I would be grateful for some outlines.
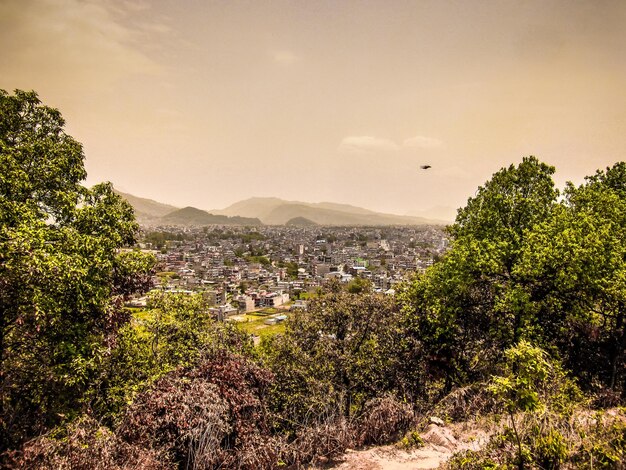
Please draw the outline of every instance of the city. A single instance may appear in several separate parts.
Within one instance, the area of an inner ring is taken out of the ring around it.
[[[264,226],[258,227],[218,226],[194,227],[164,226],[144,229],[139,247],[155,255],[158,261],[157,269],[153,281],[157,289],[181,292],[202,292],[212,314],[219,319],[225,319],[233,315],[289,305],[293,308],[305,308],[307,295],[315,292],[326,280],[335,279],[343,283],[370,280],[374,291],[393,294],[395,285],[407,279],[416,272],[422,272],[447,249],[448,237],[442,226],[326,227]],[[146,305],[146,297],[139,297],[128,302],[130,307],[142,307]]]

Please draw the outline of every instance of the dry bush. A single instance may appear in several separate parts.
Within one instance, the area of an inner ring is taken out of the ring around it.
[[[222,461],[224,457],[224,453],[221,447],[221,440],[224,436],[226,423],[221,418],[221,413],[216,413],[215,416],[221,419],[212,422],[208,422],[191,430],[187,435],[188,448],[187,449],[187,468],[192,470],[210,468],[215,466]]]
[[[317,416],[308,416],[308,421],[297,428],[291,439],[283,438],[275,439],[275,445],[279,446],[278,461],[284,465],[298,467],[323,459],[331,459],[344,453],[347,449],[369,444],[379,444],[391,442],[399,438],[414,422],[414,414],[410,406],[399,401],[390,394],[380,398],[373,399],[366,403],[363,411],[358,418],[352,419],[345,416],[340,409],[329,409]]]
[[[191,450],[195,459],[210,464],[218,462],[223,458],[220,451],[220,444],[223,438],[231,430],[228,421],[228,408],[225,402],[219,397],[217,387],[205,380],[189,380],[173,375],[160,380],[148,391],[139,396],[135,402],[129,407],[117,432],[121,436],[129,442],[160,450],[170,455],[174,462],[187,461]]]
[[[13,468],[61,469],[84,470],[120,470],[124,469],[145,470],[163,470],[175,468],[160,452],[126,443],[106,428],[102,427],[94,420],[90,418],[81,418],[62,432],[58,431],[56,436],[45,435],[26,443],[20,451],[16,451],[6,455],[2,467]]]
[[[192,380],[201,379],[206,380],[217,387],[219,395],[228,405],[232,427],[232,430],[228,437],[228,443],[229,447],[241,446],[249,435],[253,435],[257,433],[265,434],[269,433],[266,405],[269,388],[273,380],[273,373],[253,363],[250,359],[224,351],[220,351],[212,355],[187,374],[188,378]]]
[[[493,394],[488,391],[486,384],[482,383],[477,383],[468,386],[455,389],[439,401],[429,413],[438,416],[444,417],[453,421],[464,421],[493,412],[498,410],[497,401]]]
[[[151,389],[138,396],[126,412],[118,429],[119,435],[131,443],[157,449],[170,456],[172,461],[191,469],[212,468],[269,468],[276,462],[276,453],[265,442],[270,436],[265,413],[265,395],[272,378],[271,374],[244,357],[222,351],[208,357],[195,368],[173,372],[155,383]]]
[[[390,394],[383,397],[373,399],[366,403],[363,411],[356,423],[357,445],[380,444],[388,443],[396,440],[404,434],[415,422],[415,415],[411,407],[407,403],[403,403]]]
[[[280,463],[280,458],[279,453],[281,446],[280,439],[266,435],[262,435],[258,433],[248,436],[245,442],[233,452],[228,454],[228,458],[223,463],[222,468],[226,469],[251,470],[277,468]]]
[[[346,449],[356,445],[356,433],[353,425],[344,416],[334,416],[314,424],[302,427],[297,433],[295,438],[290,442],[283,441],[279,454],[279,461],[286,465],[298,467],[317,460],[321,457],[330,459],[344,453]]]

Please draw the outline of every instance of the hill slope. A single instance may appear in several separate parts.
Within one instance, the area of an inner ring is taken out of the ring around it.
[[[299,217],[305,218],[320,225],[412,225],[435,224],[445,224],[445,221],[416,217],[379,213],[355,206],[325,202],[319,203],[311,203],[283,200],[276,198],[251,198],[236,203],[218,212],[230,216],[238,215],[248,217],[258,217],[264,224],[277,225],[286,224],[289,220]]]
[[[157,222],[159,218],[178,209],[177,207],[159,202],[149,199],[135,196],[131,194],[124,193],[116,189],[114,191],[128,201],[133,207],[135,211],[135,215],[139,223],[145,224]]]
[[[303,217],[298,216],[288,220],[285,224],[287,226],[301,226],[299,227],[313,226],[317,225],[316,223],[310,220]]]
[[[307,224],[330,225],[417,225],[432,224],[443,225],[448,222],[429,218],[380,213],[351,205],[326,202],[310,203],[284,200],[277,198],[252,198],[237,202],[222,210],[213,210],[209,212],[192,207],[181,209],[149,199],[139,197],[115,190],[134,207],[137,219],[141,224],[148,225],[168,224],[185,225],[283,225],[307,219]]]
[[[257,218],[249,218],[236,216],[230,217],[223,215],[215,215],[193,207],[187,207],[185,208],[176,210],[160,218],[160,222],[165,224],[186,225],[262,225],[261,221]]]

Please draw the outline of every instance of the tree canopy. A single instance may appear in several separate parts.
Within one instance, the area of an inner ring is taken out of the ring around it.
[[[34,92],[17,91],[12,95],[0,89],[0,219],[0,404],[0,441],[6,445],[34,434],[87,406],[94,392],[90,389],[98,364],[114,342],[118,327],[128,319],[120,305],[124,296],[146,287],[154,260],[139,253],[119,249],[134,244],[137,227],[131,206],[113,192],[111,184],[99,184],[90,189],[80,185],[86,176],[82,146],[64,131],[65,123],[59,111],[42,104]]]
[[[602,384],[624,393],[624,373],[625,329],[624,308],[626,256],[622,240],[626,239],[626,164],[619,163],[586,179],[579,187],[568,184],[560,201],[551,176],[554,169],[529,156],[518,165],[503,169],[496,173],[459,212],[456,222],[449,228],[453,238],[449,252],[425,274],[409,285],[403,293],[406,328],[424,353],[425,365],[433,376],[445,377],[448,390],[451,386],[488,378],[495,364],[502,360],[502,352],[523,340],[531,341],[559,355],[587,386]]]

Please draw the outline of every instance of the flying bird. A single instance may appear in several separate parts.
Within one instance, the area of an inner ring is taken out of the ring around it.
[[[426,170],[432,167],[430,166],[432,165],[421,165],[420,168],[424,170]]]

